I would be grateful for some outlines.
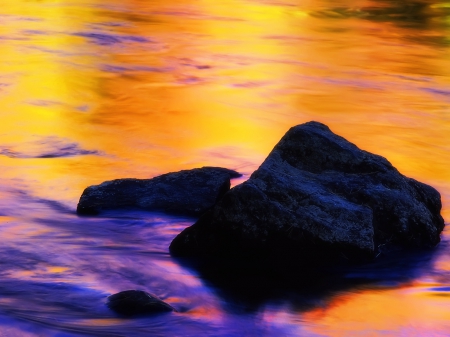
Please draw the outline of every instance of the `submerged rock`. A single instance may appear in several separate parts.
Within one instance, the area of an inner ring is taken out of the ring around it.
[[[249,180],[227,192],[218,203],[192,226],[186,229],[175,238],[169,247],[173,256],[210,256],[240,259],[244,258],[277,264],[292,263],[306,264],[366,261],[395,249],[408,247],[429,248],[439,243],[444,221],[440,214],[441,204],[440,195],[434,188],[402,175],[383,157],[364,151],[331,131],[327,126],[316,121],[292,127],[275,147],[263,163],[251,176]]]
[[[129,316],[134,315],[152,313],[159,313],[176,311],[173,307],[163,301],[156,296],[147,292],[138,290],[126,290],[110,296],[109,295],[107,304],[110,309],[120,314]]]
[[[84,190],[77,207],[77,214],[97,214],[102,210],[110,210],[128,208],[132,208],[186,215],[200,215],[213,206],[230,188],[230,179],[242,176],[238,172],[224,168],[214,167],[205,167],[164,174],[151,179],[120,179],[104,182],[99,185],[90,186]]]

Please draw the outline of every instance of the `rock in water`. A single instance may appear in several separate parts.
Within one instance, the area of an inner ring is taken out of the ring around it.
[[[158,313],[176,311],[173,307],[163,301],[156,296],[147,292],[138,290],[126,290],[128,291],[123,291],[108,297],[108,302],[107,304],[110,309],[120,314],[129,316],[134,315],[152,313]]]
[[[169,213],[185,215],[199,215],[212,207],[230,188],[230,178],[241,177],[239,173],[235,171],[217,167],[205,167],[195,169],[169,173],[150,179],[120,179],[104,182],[99,185],[90,186],[84,190],[77,207],[77,214],[97,214],[102,210],[110,210],[128,208],[136,208],[153,211],[161,211]]]
[[[241,259],[245,258],[277,264],[297,262],[306,264],[366,261],[372,259],[379,254],[406,247],[433,247],[439,243],[444,221],[440,214],[441,206],[440,195],[434,188],[402,175],[383,157],[364,151],[331,131],[327,126],[317,122],[310,122],[291,128],[275,147],[263,163],[251,176],[249,180],[227,192],[217,204],[194,224],[178,235],[169,246],[173,256],[210,256]]]

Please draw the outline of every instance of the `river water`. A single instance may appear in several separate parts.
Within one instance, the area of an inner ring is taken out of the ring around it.
[[[319,285],[288,289],[257,288],[261,280],[252,280],[256,288],[235,292],[206,277],[202,272],[170,257],[167,248],[173,237],[196,219],[141,212],[110,212],[97,217],[78,217],[74,210],[84,187],[107,180],[126,177],[147,178],[168,172],[208,165],[237,169],[247,177],[255,170],[290,126],[313,120],[320,121],[361,148],[385,156],[401,173],[434,186],[442,194],[444,219],[450,218],[450,1],[349,0],[166,0],[1,0],[0,17],[0,336],[439,336],[450,336],[450,251],[448,230],[444,230],[440,246],[432,253],[421,253],[379,265],[375,264],[354,270],[337,280],[321,280]],[[126,289],[142,289],[156,294],[180,311],[171,314],[125,319],[117,316],[105,306],[107,296]]]

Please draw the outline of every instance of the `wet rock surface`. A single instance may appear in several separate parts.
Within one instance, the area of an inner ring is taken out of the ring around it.
[[[227,192],[215,206],[201,217],[193,226],[187,228],[172,241],[170,249],[173,256],[194,256],[248,259],[262,263],[281,264],[351,263],[370,260],[380,255],[388,255],[397,250],[407,248],[431,248],[439,243],[444,221],[440,214],[441,204],[440,195],[434,188],[402,175],[383,157],[364,151],[331,131],[327,126],[317,122],[310,122],[291,128],[275,147],[260,167],[252,175],[249,180]]]
[[[238,172],[224,168],[214,167],[205,167],[164,174],[151,179],[134,179],[130,178],[107,181],[99,185],[90,186],[84,190],[77,207],[77,214],[94,215],[103,210],[109,210],[135,208],[153,211],[159,211],[174,214],[198,216],[213,206],[230,188],[230,179],[242,176]]]
[[[141,290],[126,290],[110,296],[109,295],[107,304],[110,309],[122,315],[128,316],[146,314],[152,314],[176,311],[173,307],[161,300],[157,296]]]

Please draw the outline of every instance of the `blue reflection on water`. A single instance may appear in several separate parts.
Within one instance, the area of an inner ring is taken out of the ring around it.
[[[87,39],[93,43],[104,46],[108,46],[121,43],[128,42],[135,42],[142,43],[149,42],[149,40],[143,37],[139,36],[127,35],[111,34],[95,32],[79,32],[72,35],[88,38]]]

